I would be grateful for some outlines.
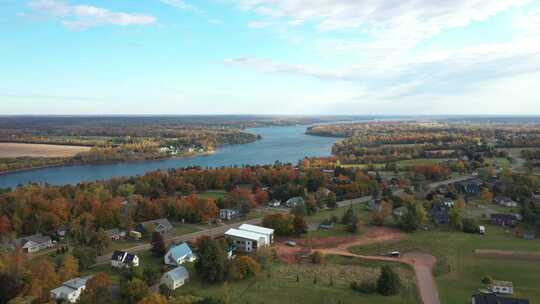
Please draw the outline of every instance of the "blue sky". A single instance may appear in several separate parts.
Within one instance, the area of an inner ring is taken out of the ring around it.
[[[92,0],[0,0],[0,114],[540,114],[540,2],[526,0],[400,0],[137,0],[96,1]]]

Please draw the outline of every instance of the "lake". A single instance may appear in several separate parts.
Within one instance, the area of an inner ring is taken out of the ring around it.
[[[225,146],[218,149],[214,154],[172,159],[110,164],[68,166],[47,168],[0,175],[0,188],[13,187],[31,182],[46,183],[56,185],[75,184],[81,182],[110,179],[119,176],[134,176],[161,169],[175,168],[192,166],[213,167],[267,164],[272,164],[277,161],[285,163],[294,163],[307,156],[326,156],[330,155],[332,145],[339,139],[335,138],[311,136],[305,135],[306,126],[288,126],[284,127],[271,127],[247,129],[246,131],[262,135],[262,140],[247,144]]]

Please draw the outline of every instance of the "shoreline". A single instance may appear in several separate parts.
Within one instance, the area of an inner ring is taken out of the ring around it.
[[[212,151],[200,152],[194,152],[180,156],[168,157],[149,159],[118,161],[91,162],[89,163],[72,163],[62,164],[50,165],[35,167],[24,168],[0,172],[0,176],[2,176],[24,172],[34,171],[51,168],[60,167],[86,166],[99,165],[107,165],[125,163],[147,162],[150,161],[162,161],[169,160],[186,158],[211,155],[216,153],[216,150],[210,150]]]

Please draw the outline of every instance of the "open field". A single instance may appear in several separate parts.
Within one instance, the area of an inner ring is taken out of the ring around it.
[[[537,284],[540,280],[540,265],[537,261],[505,256],[497,257],[492,256],[488,257],[480,256],[473,252],[478,249],[491,250],[508,250],[535,253],[540,252],[540,240],[528,241],[517,238],[500,227],[488,226],[486,235],[468,234],[456,232],[437,231],[419,232],[409,235],[405,240],[353,247],[351,251],[357,254],[374,255],[382,254],[392,250],[399,250],[403,253],[420,251],[432,254],[437,257],[438,261],[434,270],[442,303],[447,304],[461,304],[470,303],[470,296],[477,290],[482,287],[480,281],[484,276],[488,275],[497,280],[506,280],[514,282],[515,297],[528,298],[532,300],[540,298],[540,291]]]
[[[0,143],[0,158],[32,157],[44,157],[53,158],[72,157],[80,153],[89,151],[91,147],[79,146],[56,145],[38,144],[14,143]]]
[[[410,268],[398,266],[397,271],[403,279],[405,286],[398,296],[386,297],[376,294],[362,294],[352,290],[349,285],[353,280],[368,279],[375,279],[379,273],[379,267],[386,264],[382,262],[374,262],[330,256],[325,264],[320,265],[308,264],[302,264],[286,265],[277,263],[256,278],[246,279],[248,280],[228,282],[232,303],[242,303],[288,304],[298,303],[329,304],[346,303],[415,304],[419,303],[414,281],[409,279],[415,275]],[[207,284],[202,282],[190,264],[191,281],[179,289],[174,294],[197,294],[201,296],[210,296],[216,298],[223,294],[224,287],[220,284]],[[298,275],[299,281],[295,280]]]
[[[209,190],[198,194],[198,197],[208,199],[212,199],[216,200],[220,198],[225,198],[223,197],[227,196],[227,192],[223,190]]]

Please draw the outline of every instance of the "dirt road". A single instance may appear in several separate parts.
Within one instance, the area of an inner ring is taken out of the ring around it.
[[[407,264],[413,267],[415,273],[418,291],[422,300],[422,304],[440,304],[439,296],[435,280],[432,273],[433,267],[436,262],[436,258],[428,254],[420,253],[408,253],[400,258],[396,258],[384,256],[368,256],[351,253],[348,249],[353,246],[363,245],[375,243],[399,240],[404,238],[405,234],[399,231],[393,229],[381,227],[376,227],[371,229],[361,238],[349,243],[343,243],[331,248],[324,248],[313,250],[326,254],[346,256],[359,258],[369,260],[398,262]]]

